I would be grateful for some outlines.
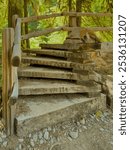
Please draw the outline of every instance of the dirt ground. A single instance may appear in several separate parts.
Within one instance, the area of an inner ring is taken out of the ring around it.
[[[6,135],[2,134],[2,131],[0,131],[0,136],[2,135],[3,139],[2,141],[0,138],[0,150],[112,150],[113,148],[113,138],[112,140],[113,134],[113,125],[112,111],[108,109],[104,112],[98,111],[94,114],[88,116],[82,117],[77,118],[60,123],[42,130],[38,131],[34,133],[30,133],[27,137],[23,137],[25,138],[15,136],[11,137],[6,137]]]

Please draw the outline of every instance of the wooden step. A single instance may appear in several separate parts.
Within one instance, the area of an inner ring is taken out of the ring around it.
[[[80,70],[89,70],[87,71],[93,70],[95,63],[89,63],[85,64],[77,63],[72,62],[58,59],[54,58],[56,59],[52,58],[48,58],[34,57],[22,57],[22,61],[23,63],[32,64],[30,65],[34,64],[41,65],[50,66],[62,68],[70,68]]]
[[[71,72],[72,71],[68,71],[64,69],[49,68],[45,67],[38,67],[26,66],[28,67],[18,68],[18,76],[24,78],[22,77],[37,78],[45,78],[60,79],[73,80],[88,81],[92,80],[97,82],[101,82],[101,76],[97,74],[93,73],[86,75],[88,74],[84,75],[80,74]]]
[[[98,84],[90,84],[89,82],[89,84],[85,86],[76,84],[76,83],[66,81],[54,80],[44,80],[46,79],[38,80],[39,79],[31,80],[30,80],[23,79],[19,80],[19,95],[39,95],[50,94],[67,93],[87,93],[91,92],[91,93],[93,92],[98,93],[96,92],[101,92],[101,86]]]
[[[88,59],[90,56],[91,55],[87,53],[75,52],[74,53],[72,52],[62,50],[54,49],[25,49],[21,51],[25,52],[23,53],[35,54],[39,54],[45,56],[52,56],[59,57],[68,58],[72,57],[75,58],[79,58]]]
[[[34,57],[22,57],[22,62],[25,63],[36,64],[40,65],[51,66],[63,68],[73,68],[71,66],[71,62],[66,61],[57,59],[48,58]]]
[[[36,54],[45,55],[52,56],[61,57],[65,57],[66,58],[72,54],[72,52],[66,51],[57,50],[51,49],[24,49],[26,50],[21,50],[25,53],[29,53]]]
[[[28,136],[29,133],[43,129],[49,126],[53,126],[55,124],[66,121],[66,119],[71,119],[82,114],[90,114],[96,112],[96,111],[106,109],[106,99],[105,95],[101,94],[97,97],[89,98],[83,94],[55,94],[57,95],[28,96],[19,96],[19,99],[17,100],[16,107],[16,112],[15,125],[16,133],[20,138],[24,136]]]
[[[101,47],[101,43],[89,43],[81,44],[71,43],[73,44],[67,43],[63,43],[65,44],[42,44],[38,45],[43,49],[45,48],[49,49],[53,49],[66,50],[77,50],[82,48],[85,49],[93,48],[94,49],[100,49]]]
[[[18,76],[21,77],[31,77],[35,78],[33,77],[40,78],[47,78],[62,79],[72,80],[76,80],[78,79],[78,75],[77,73],[73,73],[70,71],[65,70],[61,69],[52,68],[42,67],[43,68],[39,67],[35,67],[27,66],[28,67],[20,68],[18,70]]]

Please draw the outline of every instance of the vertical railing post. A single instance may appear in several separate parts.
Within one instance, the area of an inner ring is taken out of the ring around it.
[[[2,95],[3,111],[3,116],[4,122],[6,129],[7,135],[10,135],[11,131],[11,124],[10,126],[11,120],[11,116],[10,103],[9,99],[12,89],[13,84],[12,77],[13,79],[12,73],[12,69],[11,60],[12,52],[14,37],[14,32],[13,28],[7,28],[3,31],[2,42],[2,49],[3,47],[2,54]]]

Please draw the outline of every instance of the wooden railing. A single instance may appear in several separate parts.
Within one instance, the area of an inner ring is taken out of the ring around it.
[[[34,21],[38,21],[39,20],[52,18],[56,17],[60,17],[67,16],[72,18],[72,24],[71,26],[67,25],[61,27],[53,28],[49,28],[45,30],[39,31],[29,32],[31,33],[26,34],[21,36],[21,40],[25,40],[29,39],[33,37],[36,37],[49,34],[50,33],[63,30],[64,31],[71,31],[75,28],[81,28],[76,25],[76,19],[79,17],[84,17],[82,16],[91,17],[104,17],[104,16],[108,17],[112,17],[112,14],[110,13],[97,13],[75,12],[63,12],[61,13],[57,13],[46,15],[37,16],[33,16],[29,17],[21,18],[21,23],[29,23]],[[114,29],[111,27],[92,27],[94,28],[90,27],[82,27],[84,30],[84,28],[88,30],[97,31],[111,31]]]
[[[13,28],[8,28],[3,31],[3,35],[2,42],[3,40],[2,63],[3,67],[2,76],[2,108],[4,124],[7,130],[7,134],[9,135],[14,133],[14,124],[16,101],[18,97],[18,83],[17,66],[18,68],[21,62],[21,42],[22,40],[26,40],[30,38],[48,34],[57,31],[62,31],[60,30],[67,31],[71,31],[77,29],[84,29],[96,31],[112,31],[112,27],[91,27],[85,28],[87,27],[82,28],[76,25],[76,19],[77,17],[88,16],[94,16],[101,17],[105,16],[112,17],[112,14],[108,13],[91,13],[71,12],[65,12],[61,13],[57,13],[48,15],[36,16],[21,18],[20,18],[16,15],[13,16]],[[62,27],[53,28],[49,28],[45,30],[41,31],[37,31],[25,34],[26,35],[21,35],[21,24],[24,23],[28,23],[34,21],[51,18],[54,17],[60,17],[63,16],[73,17],[69,19],[72,23],[70,27],[70,24]]]

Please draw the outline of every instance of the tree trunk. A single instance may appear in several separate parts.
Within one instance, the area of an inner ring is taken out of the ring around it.
[[[76,12],[81,12],[82,4],[82,0],[77,0],[76,3]],[[80,27],[81,25],[81,17],[77,17],[77,21],[76,19],[77,22],[77,26]]]
[[[20,17],[24,16],[23,15],[23,5],[22,0],[18,1],[20,0],[8,0],[8,27],[12,27],[12,17],[15,13],[16,14]]]

